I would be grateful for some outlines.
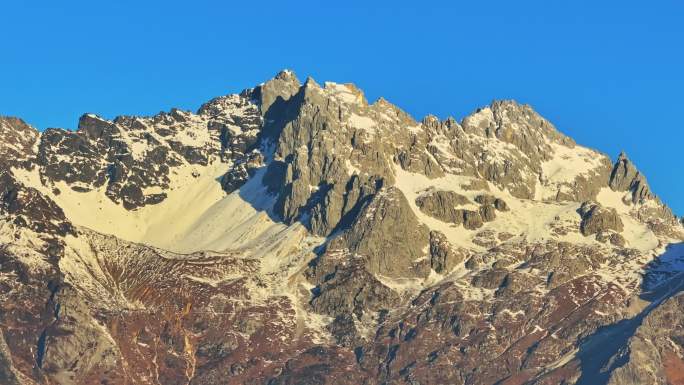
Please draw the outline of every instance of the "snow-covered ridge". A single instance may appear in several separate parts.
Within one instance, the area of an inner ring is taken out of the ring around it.
[[[424,191],[435,188],[456,192],[474,201],[477,196],[484,193],[491,194],[504,199],[510,207],[510,211],[497,214],[496,220],[484,224],[480,231],[492,230],[498,233],[509,233],[516,237],[511,241],[522,239],[532,243],[551,239],[561,241],[583,244],[596,244],[595,240],[583,236],[579,233],[580,219],[577,213],[580,202],[552,202],[554,201],[520,199],[512,196],[509,192],[490,185],[488,191],[468,190],[462,188],[471,182],[472,178],[453,175],[432,179],[420,174],[407,172],[398,167],[396,169],[396,185],[405,195],[418,219],[430,228],[446,234],[450,242],[459,247],[478,250],[483,249],[472,242],[478,232],[465,230],[426,215],[416,206],[415,199]],[[630,207],[620,200],[610,197],[616,195],[609,188],[604,188],[598,200],[607,207],[618,209],[626,226],[624,234],[629,245],[645,252],[659,247],[659,240],[646,224],[640,222],[630,215]],[[560,232],[555,232],[554,229],[564,229]]]
[[[232,230],[270,222],[266,227],[276,224],[266,210],[253,208],[254,196],[264,196],[266,192],[255,187],[259,182],[254,178],[243,188],[227,195],[220,182],[224,175],[246,161],[247,153],[255,147],[263,124],[259,102],[248,92],[218,97],[203,105],[196,114],[175,109],[152,117],[122,117],[109,121],[91,113],[83,116],[79,130],[91,141],[94,151],[103,146],[103,137],[111,144],[100,156],[90,157],[91,152],[75,153],[67,145],[68,134],[56,143],[41,142],[46,163],[32,170],[18,167],[13,170],[27,186],[38,188],[57,203],[75,224],[133,241],[184,252],[242,246],[250,241]],[[339,118],[348,132],[362,132],[361,137],[369,147],[381,144],[387,158],[395,164],[397,184],[423,222],[431,222],[431,228],[440,228],[454,244],[479,248],[470,242],[471,234],[424,217],[415,207],[415,196],[421,190],[432,187],[456,191],[472,198],[486,191],[472,189],[464,190],[461,186],[488,178],[487,186],[511,203],[513,209],[482,229],[505,229],[530,241],[560,237],[551,230],[558,227],[572,227],[579,219],[575,213],[584,195],[617,209],[627,223],[628,242],[642,249],[654,247],[655,236],[645,225],[632,217],[633,208],[606,198],[609,189],[593,187],[610,166],[610,159],[596,151],[576,145],[528,107],[510,101],[498,102],[478,110],[458,123],[441,122],[427,119],[421,124],[383,99],[369,105],[355,85],[326,82],[322,88],[310,78],[303,87],[334,103],[332,108],[339,108]],[[91,182],[77,176],[74,161],[98,169]],[[373,173],[357,160],[344,159],[349,174],[364,175]],[[575,242],[587,242],[575,231],[569,231],[559,239]],[[398,166],[391,151],[407,152],[409,161]],[[414,168],[414,159],[440,172],[428,176],[420,166]],[[593,186],[586,191],[580,191],[582,180]],[[295,74],[286,72],[282,79],[293,79]],[[228,211],[238,214],[225,219]],[[225,230],[216,230],[219,223]]]

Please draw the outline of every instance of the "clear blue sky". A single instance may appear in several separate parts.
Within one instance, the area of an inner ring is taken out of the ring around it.
[[[679,214],[684,214],[684,124],[681,117],[684,106],[684,1],[523,1],[451,2],[350,1],[331,6],[329,1],[154,1],[15,1],[0,4],[0,114],[19,116],[41,129],[52,126],[73,128],[82,112],[94,112],[110,118],[122,114],[151,114],[174,107],[193,110],[212,97],[241,90],[264,81],[283,68],[292,68],[302,79],[309,75],[320,81],[354,82],[364,90],[371,101],[382,95],[419,119],[430,112],[441,117],[452,115],[459,118],[494,99],[511,98],[528,103],[579,142],[615,156],[624,149],[646,175],[654,190]]]

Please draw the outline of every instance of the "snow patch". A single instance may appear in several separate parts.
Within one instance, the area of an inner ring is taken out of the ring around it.
[[[365,130],[369,132],[373,132],[377,129],[377,125],[375,121],[371,118],[359,115],[352,113],[349,118],[348,121],[353,128]]]
[[[605,156],[593,150],[580,146],[576,146],[572,148],[555,143],[549,143],[553,153],[553,157],[549,160],[541,164],[542,171],[541,178],[543,182],[543,191],[541,199],[554,199],[558,191],[563,191],[564,187],[571,185],[577,177],[590,174],[594,170],[600,168]]]

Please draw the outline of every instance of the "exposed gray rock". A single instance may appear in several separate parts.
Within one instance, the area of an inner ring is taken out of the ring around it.
[[[653,194],[652,194],[645,178],[636,168],[633,163],[629,160],[624,152],[621,152],[614,166],[610,177],[609,186],[615,191],[630,191],[632,194],[632,203],[636,203],[643,200],[653,198]]]
[[[238,98],[232,95],[215,98],[204,104],[198,109],[198,115],[208,119],[207,127],[212,136],[218,135],[221,147],[220,153],[223,161],[234,159],[240,159],[257,147],[258,138],[257,131],[262,129],[263,123],[256,97],[256,91],[250,89],[242,92]]]
[[[487,194],[478,195],[475,199],[475,202],[479,203],[482,205],[493,205],[497,210],[502,211],[508,211],[509,209],[508,205],[503,199],[497,198],[495,196]]]
[[[316,198],[316,202],[310,212],[310,226],[312,231],[316,234],[325,234],[331,231],[340,230],[346,228],[353,222],[360,211],[364,206],[377,192],[379,188],[383,185],[383,181],[374,177],[353,175],[346,184],[337,183],[331,186],[325,185]]]
[[[493,221],[496,217],[495,208],[494,206],[489,204],[484,204],[486,205],[482,205],[479,209],[479,213],[481,217],[483,222],[489,222]]]
[[[445,222],[449,222],[459,224],[463,223],[463,212],[456,207],[470,203],[469,199],[455,192],[451,191],[437,190],[439,191],[430,191],[416,198],[416,204],[422,212],[433,217],[441,220]]]
[[[511,101],[495,101],[489,106],[479,109],[465,119],[459,124],[451,118],[441,122],[432,115],[423,120],[423,124],[432,139],[429,143],[428,150],[445,171],[476,178],[470,183],[461,187],[471,190],[488,190],[487,181],[502,189],[507,189],[514,197],[532,199],[542,170],[542,163],[553,158],[555,145],[571,149],[575,147],[574,141],[560,133],[547,121],[537,114],[528,106]],[[596,154],[600,157],[598,166],[586,173],[576,176],[574,180],[559,182],[556,200],[581,201],[595,199],[600,189],[606,185],[612,166],[609,158]],[[492,145],[498,146],[496,151],[491,150]]]
[[[474,276],[471,281],[472,285],[476,287],[481,287],[487,289],[497,289],[504,284],[506,278],[509,274],[508,270],[504,269],[489,269],[491,270],[486,270]]]
[[[42,178],[48,184],[64,181],[77,191],[84,192],[106,186],[106,196],[115,203],[122,204],[127,210],[134,210],[143,206],[158,203],[166,199],[166,193],[145,193],[148,188],[168,189],[171,175],[176,167],[187,165],[205,166],[214,161],[219,161],[234,165],[235,169],[229,170],[224,186],[234,190],[245,171],[244,166],[250,162],[250,153],[255,149],[262,120],[251,89],[240,95],[232,95],[214,99],[201,107],[198,115],[176,109],[149,117],[120,116],[111,121],[92,114],[85,114],[80,118],[78,130],[74,132],[60,129],[49,129],[42,133],[35,160]]]
[[[424,135],[412,135],[409,148],[405,150],[401,150],[397,156],[398,163],[403,169],[412,172],[422,173],[430,178],[436,178],[444,176],[444,172],[433,156],[426,150],[428,137]]]
[[[606,186],[606,181],[609,180],[613,166],[610,160],[607,156],[597,154],[599,163],[599,166],[589,171],[585,174],[577,175],[572,182],[561,184],[555,198],[556,201],[568,201],[581,202],[591,200],[596,200],[597,196],[601,189]]]
[[[481,231],[475,234],[475,236],[470,240],[475,244],[488,249],[493,247],[497,245],[501,241],[498,236],[496,231],[489,229],[487,230]]]
[[[19,118],[2,116],[0,114],[0,160],[6,165],[17,165],[31,157],[35,156],[34,146],[40,137],[38,131]]]
[[[276,75],[273,79],[260,86],[256,90],[255,97],[260,98],[260,108],[263,115],[272,114],[275,112],[279,112],[280,104],[288,100],[300,90],[300,83],[295,74],[291,71],[287,70],[283,70]],[[271,110],[274,103],[277,104],[275,110]]]
[[[593,202],[584,202],[578,211],[582,219],[580,226],[581,233],[586,236],[599,233],[603,231],[612,230],[618,232],[623,232],[623,223],[615,209],[611,208],[605,208],[598,204]]]
[[[534,196],[536,178],[542,161],[546,160],[550,151],[546,139],[565,145],[573,146],[574,142],[561,134],[547,121],[537,114],[528,105],[522,105],[512,101],[495,101],[488,107],[477,111],[463,120],[461,124],[462,130],[466,133],[489,140],[497,140],[511,145],[518,150],[492,156],[485,151],[479,159],[473,159],[472,164],[476,164],[476,174],[503,188],[507,188],[514,196],[522,198],[530,198]],[[464,140],[457,152],[467,157],[467,152],[478,154],[478,148],[483,140],[475,140],[468,144]],[[496,156],[507,158],[504,162],[496,161]]]
[[[483,220],[479,212],[468,210],[460,210],[463,218],[463,225],[466,229],[473,230],[477,229],[483,226]]]
[[[0,328],[0,379],[2,379],[6,385],[21,385],[17,377],[17,372],[12,362],[12,358],[11,353],[8,347],[4,338],[4,333]]]
[[[105,371],[117,369],[119,353],[110,336],[102,328],[94,322],[86,304],[71,288],[66,287],[57,293],[57,300],[59,305],[55,308],[55,316],[59,322],[55,322],[44,332],[43,351],[39,356],[39,368],[48,373],[54,373],[61,372],[62,375],[77,379],[87,378],[88,374],[94,367],[98,367]],[[91,360],[83,360],[79,358],[87,351],[99,352],[92,355]]]
[[[555,287],[597,268],[601,263],[605,262],[606,258],[604,254],[596,252],[591,246],[583,246],[562,242],[558,243],[554,242],[547,242],[546,244],[535,246],[525,265],[547,273],[547,280],[546,284],[550,287]]]
[[[494,203],[495,208],[500,211],[509,211],[509,208],[507,204],[504,200],[497,198]]]
[[[335,317],[351,314],[355,315],[357,319],[361,318],[365,312],[372,312],[390,308],[397,303],[399,299],[398,295],[389,288],[383,285],[361,265],[355,264],[350,267],[336,270],[325,278],[328,278],[319,285],[317,292],[311,302],[312,306],[317,312]]]
[[[363,204],[383,185],[391,184],[393,177],[389,157],[385,155],[389,150],[383,148],[383,142],[361,140],[357,137],[365,132],[349,127],[344,116],[350,108],[369,113],[367,105],[345,105],[335,98],[333,93],[322,88],[311,79],[307,79],[306,83],[300,87],[297,93],[282,103],[283,113],[279,113],[267,129],[276,137],[275,160],[268,166],[266,182],[279,197],[274,210],[288,224],[308,216],[310,229],[316,234],[327,235],[348,225]],[[367,172],[362,175],[350,175],[347,164],[351,158],[351,163],[360,165]]]
[[[221,181],[222,188],[228,193],[231,193],[241,187],[248,179],[254,175],[257,169],[263,166],[264,157],[259,151],[253,151],[244,159],[237,160],[232,169],[222,176]]]
[[[495,216],[493,210],[493,206],[476,211],[458,208],[456,207],[470,203],[468,198],[452,191],[447,191],[440,190],[436,191],[430,191],[416,198],[416,204],[422,212],[442,221],[458,225],[462,224],[467,229],[473,230],[481,227],[483,224],[482,211],[491,221]]]
[[[483,194],[476,196],[475,201],[480,204],[493,204],[496,199],[496,197],[492,195],[487,194]]]
[[[616,246],[623,247],[625,247],[626,243],[626,241],[624,237],[620,234],[616,233],[612,233],[609,239],[611,243],[612,244]]]
[[[658,306],[645,316],[634,334],[628,341],[625,352],[619,352],[620,356],[614,358],[625,360],[624,365],[616,368],[610,375],[608,384],[613,385],[661,384],[665,385],[681,383],[684,375],[684,363],[681,357],[681,353],[684,349],[684,320],[681,310],[684,306],[684,295],[680,293],[670,298]]]
[[[429,264],[415,261],[425,257],[429,240],[429,232],[426,226],[419,223],[403,194],[398,189],[391,187],[382,189],[363,209],[352,227],[339,237],[332,241],[330,247],[334,249],[346,248],[364,258],[366,267],[370,272],[392,277],[425,277],[429,271]]]
[[[463,252],[454,250],[452,246],[449,243],[445,235],[438,231],[430,231],[430,267],[438,273],[444,273],[450,271],[464,260],[465,256]]]
[[[3,169],[0,165],[0,215],[10,215],[13,219],[14,223],[22,227],[26,227],[40,233],[63,236],[73,232],[73,227],[71,223],[65,216],[64,212],[53,200],[34,188],[25,186],[15,178],[15,176],[8,170]]]
[[[611,231],[602,231],[596,234],[596,240],[603,243],[608,242],[616,246],[623,247],[626,245],[626,241],[622,235],[618,233]]]

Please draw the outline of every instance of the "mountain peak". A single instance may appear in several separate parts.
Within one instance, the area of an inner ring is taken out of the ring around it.
[[[280,71],[279,71],[274,78],[279,80],[288,81],[296,81],[298,82],[296,75],[292,70],[288,69],[284,69]]]
[[[34,147],[39,139],[40,135],[38,131],[23,120],[16,117],[0,116],[0,161],[5,162],[14,162],[18,160],[23,159],[31,155],[34,151]]]
[[[629,191],[631,194],[631,201],[634,203],[655,197],[651,191],[645,176],[639,171],[623,150],[619,155],[614,165],[609,182],[610,187],[615,191]]]
[[[90,113],[80,117],[77,131],[51,129],[39,133],[19,119],[0,118],[0,288],[0,317],[6,332],[0,334],[0,364],[36,383],[199,383],[208,384],[237,383],[304,383],[314,377],[322,382],[381,384],[402,382],[490,384],[516,380],[540,383],[571,383],[585,372],[583,349],[602,345],[605,330],[634,322],[627,314],[662,310],[659,299],[648,306],[648,296],[678,285],[684,253],[664,246],[684,239],[683,227],[651,193],[644,177],[623,153],[615,163],[602,153],[574,143],[528,105],[498,99],[458,121],[427,115],[420,122],[382,97],[369,106],[362,91],[350,83],[325,82],[323,88],[309,76],[303,86],[293,72],[285,70],[259,86],[209,100],[194,113],[177,109],[147,117],[118,117],[111,121]],[[671,337],[659,346],[672,350]],[[629,356],[637,366],[640,354]]]
[[[277,74],[274,78],[262,84],[255,89],[254,96],[259,102],[262,114],[265,114],[275,102],[281,102],[286,100],[298,92],[301,85],[299,80],[293,72],[288,70],[283,70]]]

